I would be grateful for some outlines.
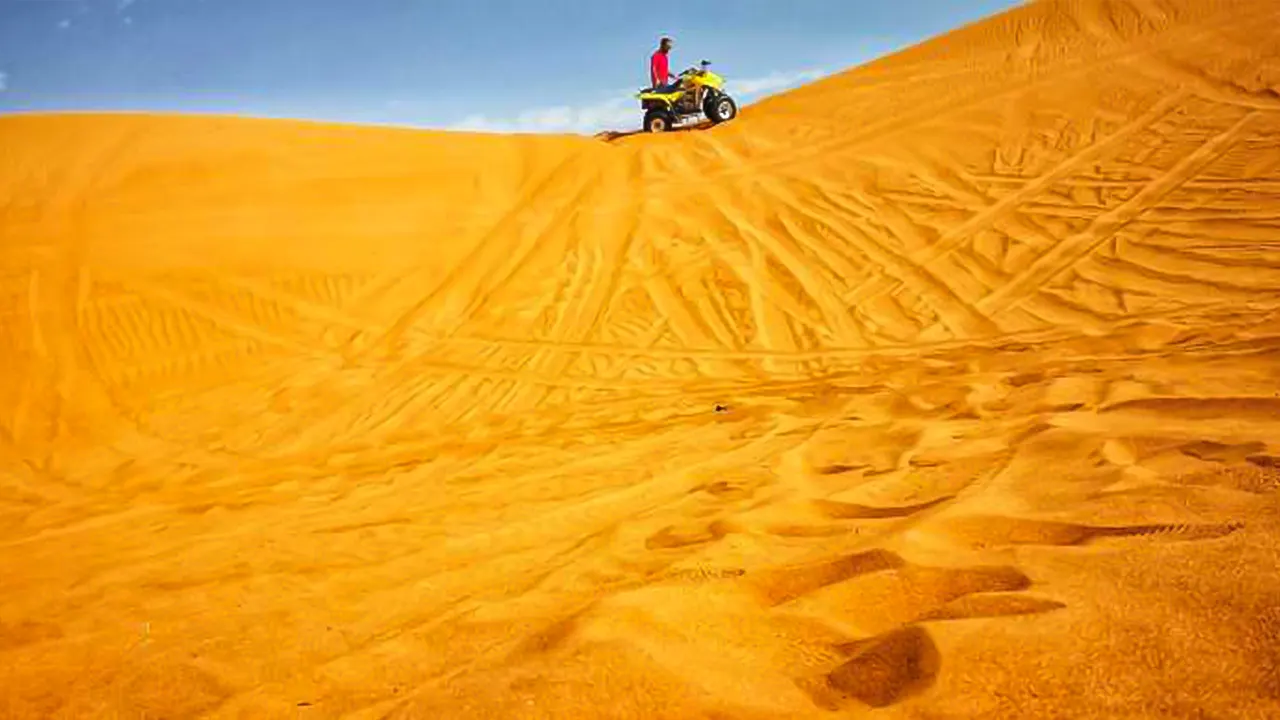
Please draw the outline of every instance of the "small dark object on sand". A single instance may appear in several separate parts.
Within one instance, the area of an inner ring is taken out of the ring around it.
[[[728,411],[728,407],[724,405],[718,404],[713,408],[716,413],[723,413]]]

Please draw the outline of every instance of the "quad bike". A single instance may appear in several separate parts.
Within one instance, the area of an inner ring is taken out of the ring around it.
[[[707,69],[710,63],[704,60],[699,68],[690,68],[679,74],[677,82],[669,88],[648,88],[637,95],[645,112],[644,121],[644,131],[656,133],[668,131],[682,121],[703,115],[715,125],[733,119],[737,114],[737,105],[733,98],[723,91],[724,79]]]

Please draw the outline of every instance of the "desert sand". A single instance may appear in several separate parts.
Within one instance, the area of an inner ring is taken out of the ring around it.
[[[1272,0],[1039,1],[746,109],[736,121],[705,131],[619,138],[484,136],[219,117],[55,115],[0,118],[0,716],[8,718],[1060,718],[1280,718],[1280,5]]]

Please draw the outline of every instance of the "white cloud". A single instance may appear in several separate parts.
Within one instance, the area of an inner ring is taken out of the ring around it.
[[[123,12],[136,2],[136,0],[117,0],[117,12]]]
[[[64,19],[59,21],[57,25],[59,29],[66,29],[70,27],[72,23],[70,19]]]
[[[455,130],[514,133],[589,133],[612,127],[621,127],[637,123],[638,103],[631,95],[635,95],[633,90],[629,95],[582,106],[564,106],[537,108],[522,112],[510,119],[493,119],[483,115],[469,116],[450,128]]]
[[[8,88],[8,75],[6,72],[0,71],[0,92],[5,92]]]
[[[463,131],[515,133],[559,133],[588,134],[605,130],[618,130],[633,129],[640,124],[641,114],[634,90],[620,92],[606,100],[578,106],[564,106],[537,108],[522,112],[512,118],[496,119],[483,115],[469,116],[447,129]],[[725,90],[743,104],[767,94],[790,88],[823,77],[829,73],[819,68],[792,72],[775,72],[765,76],[738,80],[728,79]]]
[[[819,79],[829,74],[827,71],[814,69],[791,72],[775,72],[766,76],[733,82],[732,87],[736,93],[744,97],[756,96],[766,93],[774,92],[790,88]]]

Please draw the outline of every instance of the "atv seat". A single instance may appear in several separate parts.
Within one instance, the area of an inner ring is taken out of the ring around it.
[[[659,85],[649,88],[644,92],[648,92],[660,94],[668,94],[678,92],[680,88],[680,81],[676,79],[676,81],[666,85]]]

